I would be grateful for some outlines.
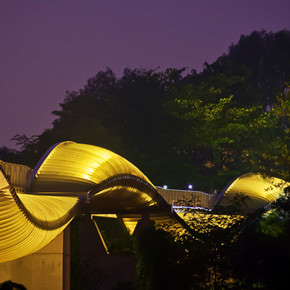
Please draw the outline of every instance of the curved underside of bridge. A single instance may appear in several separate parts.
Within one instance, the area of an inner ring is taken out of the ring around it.
[[[182,224],[184,223],[159,194],[152,183],[139,169],[122,157],[108,150],[99,147],[71,142],[64,142],[52,146],[39,161],[32,173],[25,193],[14,188],[9,182],[9,178],[1,167],[0,178],[0,263],[19,258],[37,251],[46,245],[65,229],[73,218],[84,213],[97,214],[112,213],[130,221],[130,217],[135,216],[141,217],[143,213],[148,212],[158,220],[165,222],[171,220]],[[277,196],[269,198],[261,196],[257,193],[265,184],[259,179],[260,185],[254,193],[248,187],[242,189],[251,194],[258,200],[272,202]],[[236,187],[239,192],[240,181],[236,180],[233,184],[225,189],[224,193],[232,194]],[[243,182],[248,183],[245,177]]]

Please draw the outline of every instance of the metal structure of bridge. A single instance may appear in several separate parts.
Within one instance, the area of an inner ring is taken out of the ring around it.
[[[173,190],[167,190],[154,186],[150,181],[141,171],[128,161],[120,156],[106,149],[90,145],[76,143],[68,141],[57,144],[49,148],[33,170],[26,166],[7,163],[0,161],[0,263],[12,261],[39,251],[61,234],[75,216],[86,214],[87,215],[109,214],[117,216],[124,224],[130,233],[133,233],[137,223],[145,213],[157,223],[178,223],[186,227],[185,223],[174,210],[172,205],[176,200],[184,199],[193,194],[198,195],[203,207],[210,210],[218,203],[225,206],[236,193],[244,193],[250,196],[249,210],[253,210],[266,205],[278,198],[281,191],[281,187],[272,186],[272,182],[264,180],[259,174],[249,174],[239,177],[231,183],[218,195],[212,195],[200,192]],[[280,182],[276,178],[274,182]]]

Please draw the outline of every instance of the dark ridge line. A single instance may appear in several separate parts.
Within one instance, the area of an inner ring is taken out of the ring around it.
[[[157,202],[157,205],[162,207],[165,212],[172,216],[183,225],[184,221],[175,213],[170,210],[170,206],[151,184],[137,176],[130,174],[119,174],[108,178],[93,187],[88,193],[87,199],[83,196],[79,197],[75,205],[62,217],[58,220],[48,222],[35,217],[25,206],[20,199],[16,192],[14,188],[10,183],[7,175],[0,164],[0,169],[3,175],[10,186],[9,190],[16,204],[20,210],[28,220],[31,223],[38,228],[44,230],[55,230],[63,226],[67,223],[73,218],[80,213],[82,208],[85,207],[84,202],[87,202],[88,198],[92,198],[94,194],[114,186],[126,186],[134,188],[147,194]]]

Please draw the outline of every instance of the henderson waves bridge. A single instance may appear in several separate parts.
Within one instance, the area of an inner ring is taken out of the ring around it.
[[[257,174],[249,174],[239,177],[226,187],[220,194],[216,195],[186,190],[166,190],[160,187],[155,187],[145,175],[132,164],[120,156],[108,150],[90,145],[74,143],[69,141],[53,145],[43,156],[33,170],[26,166],[8,163],[0,161],[0,280],[11,280],[23,270],[20,264],[26,264],[20,258],[31,257],[33,253],[41,255],[42,248],[50,245],[61,236],[63,247],[60,251],[63,256],[68,255],[69,248],[65,250],[65,230],[74,217],[84,215],[89,216],[90,221],[94,215],[106,216],[113,215],[119,219],[132,235],[138,223],[144,215],[148,216],[157,223],[167,223],[171,222],[186,227],[186,222],[175,212],[176,201],[189,199],[192,195],[197,196],[201,207],[210,210],[217,204],[225,204],[229,201],[224,197],[232,198],[236,193],[244,193],[249,195],[248,210],[254,210],[264,206],[276,200],[281,192],[281,188],[274,187]],[[69,289],[66,274],[69,261],[63,259],[59,261],[60,277],[60,286],[55,285],[50,289]],[[98,225],[94,223],[99,235],[99,239],[103,241]],[[57,271],[45,269],[42,275]],[[25,282],[31,285],[37,285],[37,282]]]

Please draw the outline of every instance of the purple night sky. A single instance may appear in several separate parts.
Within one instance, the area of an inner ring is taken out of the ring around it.
[[[185,66],[200,72],[205,61],[212,63],[219,56],[226,52],[230,44],[237,43],[241,34],[247,35],[256,30],[264,29],[268,32],[276,32],[283,29],[290,29],[290,0],[136,0],[26,0],[0,0],[0,97],[1,103],[0,126],[1,133],[0,146],[7,146],[11,148],[18,148],[10,140],[15,134],[38,135],[51,126],[54,117],[51,112],[59,108],[58,104],[62,102],[66,92],[81,89],[88,78],[109,67],[120,77],[124,68],[155,68],[165,69],[169,67],[181,68]]]

